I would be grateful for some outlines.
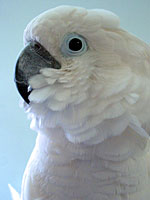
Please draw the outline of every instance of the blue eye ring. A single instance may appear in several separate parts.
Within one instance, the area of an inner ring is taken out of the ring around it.
[[[69,57],[79,56],[83,54],[87,51],[87,44],[86,39],[82,36],[76,33],[71,33],[67,35],[64,38],[63,42],[61,46],[61,51],[64,56]]]

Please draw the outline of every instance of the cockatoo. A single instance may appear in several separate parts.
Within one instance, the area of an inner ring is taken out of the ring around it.
[[[30,22],[24,32],[24,43],[25,47],[19,56],[16,64],[15,81],[19,92],[24,100],[24,107],[31,119],[31,128],[38,132],[35,146],[26,168],[23,178],[22,187],[20,198],[11,188],[14,198],[24,200],[150,200],[150,147],[149,143],[150,121],[149,107],[150,103],[150,47],[138,38],[124,30],[120,27],[119,17],[111,12],[101,9],[87,9],[79,7],[69,6],[60,6],[49,10],[41,14]]]

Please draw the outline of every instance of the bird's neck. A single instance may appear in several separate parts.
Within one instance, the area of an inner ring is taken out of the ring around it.
[[[53,129],[48,129],[44,130],[38,134],[35,148],[42,152],[44,152],[49,155],[53,157],[54,154],[57,154],[57,158],[59,157],[61,162],[69,162],[72,160],[79,159],[83,160],[86,159],[91,160],[94,156],[95,150],[97,146],[98,145],[93,145],[91,146],[83,144],[75,144],[69,141],[65,136],[64,131],[60,128],[57,128]]]
[[[129,191],[129,187],[134,190],[129,193],[135,193],[135,189],[144,191],[145,185],[148,184],[147,162],[147,158],[149,157],[148,153],[146,149],[147,144],[146,140],[142,140],[138,135],[131,134],[128,130],[119,136],[115,136],[106,140],[101,143],[96,145],[92,145],[74,144],[68,141],[64,134],[62,129],[58,128],[56,129],[48,129],[43,132],[40,132],[38,135],[33,155],[31,160],[33,164],[38,162],[38,169],[36,165],[36,174],[40,173],[44,183],[46,177],[50,177],[48,184],[48,191],[55,186],[53,179],[54,179],[57,185],[58,183],[60,188],[64,188],[64,183],[67,189],[67,194],[71,195],[72,191],[78,191],[73,195],[77,196],[82,197],[83,193],[86,195],[93,195],[92,193],[96,187],[98,192],[102,191],[102,192],[106,191],[106,195],[110,200],[114,193],[114,189],[118,191],[116,198],[123,193],[128,195]],[[89,191],[85,189],[89,187]],[[70,184],[75,184],[70,187]],[[90,198],[93,199],[94,195]],[[51,175],[53,178],[51,180]]]
[[[83,143],[79,144],[75,144],[69,141],[68,140],[65,136],[63,130],[60,128],[57,128],[53,129],[45,129],[43,133],[42,130],[38,135],[36,143],[36,149],[49,155],[57,154],[57,158],[60,157],[60,161],[64,159],[65,162],[69,162],[72,160],[78,159],[85,160],[92,160],[92,159],[97,157],[101,158],[105,160],[109,160],[114,162],[118,161],[122,161],[135,157],[135,158],[141,156],[146,152],[147,152],[147,148],[149,144],[148,140],[138,135],[133,133],[133,131],[131,134],[131,130],[127,128],[121,135],[109,138],[98,144],[92,145],[83,144]]]

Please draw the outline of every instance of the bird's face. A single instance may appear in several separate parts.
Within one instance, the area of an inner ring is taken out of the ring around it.
[[[128,54],[124,54],[121,52],[128,50],[125,48],[124,32],[119,27],[119,21],[118,17],[110,12],[99,10],[87,10],[83,8],[76,8],[68,6],[53,9],[42,14],[31,21],[25,30],[24,37],[25,48],[21,53],[17,61],[15,79],[18,90],[32,112],[35,112],[37,116],[42,115],[50,115],[47,113],[57,113],[61,111],[63,112],[63,119],[68,118],[72,118],[72,125],[81,122],[81,115],[85,117],[102,113],[107,108],[122,100],[125,96],[129,94],[129,90],[132,90],[131,83],[133,83],[132,75],[130,66],[125,61]],[[70,113],[66,113],[66,109],[70,109]],[[82,115],[80,111],[82,107]]]

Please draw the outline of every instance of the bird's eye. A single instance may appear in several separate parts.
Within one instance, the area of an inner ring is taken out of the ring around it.
[[[61,52],[62,52],[64,56],[79,56],[86,52],[87,50],[87,43],[84,37],[75,33],[71,33],[71,34],[65,36],[65,37],[61,46]]]

